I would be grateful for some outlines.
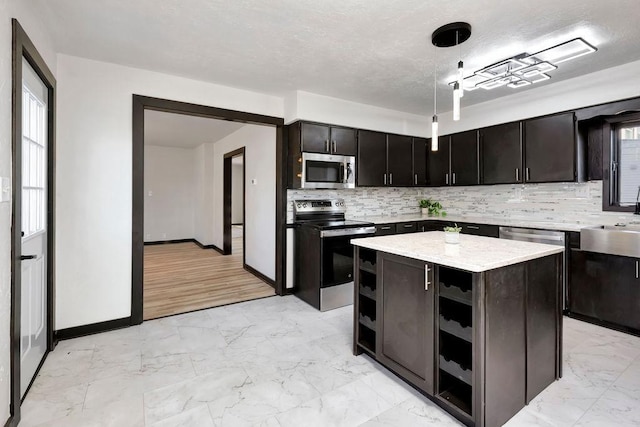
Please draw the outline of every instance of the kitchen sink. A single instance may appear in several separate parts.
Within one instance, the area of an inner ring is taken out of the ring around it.
[[[580,248],[585,251],[639,258],[640,258],[640,224],[621,224],[591,227],[585,228],[581,230],[581,241]]]

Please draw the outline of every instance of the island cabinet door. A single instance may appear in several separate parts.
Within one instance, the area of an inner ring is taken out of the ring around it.
[[[484,319],[484,379],[485,383],[484,394],[484,426],[501,426],[526,405],[526,335],[525,302],[526,289],[525,282],[525,263],[520,263],[485,272]]]
[[[377,308],[378,317],[377,321],[378,331],[376,338],[376,359],[427,393],[433,395],[434,391],[434,301],[433,266],[424,262],[378,252],[378,266],[377,287],[378,291]]]

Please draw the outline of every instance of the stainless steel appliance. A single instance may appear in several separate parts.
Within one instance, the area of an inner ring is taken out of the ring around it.
[[[499,227],[499,238],[506,239],[548,244],[560,246],[565,248],[563,255],[563,265],[562,269],[563,275],[563,310],[567,308],[568,303],[567,298],[567,291],[566,287],[567,281],[567,261],[566,238],[565,232],[559,231],[532,229],[508,227]]]
[[[376,229],[372,223],[345,219],[345,205],[343,200],[295,200],[294,204],[296,229],[295,238],[296,243],[295,266],[295,295],[321,311],[329,310],[353,303],[353,280],[354,252],[350,240],[354,238],[374,236]]]
[[[355,188],[355,171],[356,163],[355,156],[332,155],[326,154],[302,152],[301,188],[330,189]]]
[[[613,226],[595,226],[582,229],[580,233],[580,249],[589,252],[593,252],[637,258],[640,258],[640,225],[636,224],[618,224]]]

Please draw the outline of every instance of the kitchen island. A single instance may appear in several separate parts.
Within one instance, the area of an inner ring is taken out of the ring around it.
[[[460,234],[460,244],[445,244],[443,231],[355,239],[354,292],[354,354],[366,353],[398,375],[465,424],[490,427],[502,425],[550,384],[561,376],[562,290],[562,247]]]

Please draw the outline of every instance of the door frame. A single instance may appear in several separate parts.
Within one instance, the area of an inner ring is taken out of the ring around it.
[[[20,390],[21,293],[21,262],[22,238],[21,234],[22,214],[22,181],[21,177],[22,161],[22,62],[24,57],[41,79],[47,88],[48,95],[47,116],[47,227],[47,273],[46,278],[47,300],[46,304],[47,328],[47,348],[42,361],[36,372],[36,376],[48,354],[55,346],[54,336],[55,266],[55,157],[56,81],[51,71],[22,27],[16,19],[12,19],[12,209],[11,232],[11,325],[10,330],[11,376],[11,389],[10,418],[6,425],[17,425],[20,420],[21,395]],[[25,396],[31,386],[29,383]]]
[[[246,269],[245,255],[246,257],[246,250],[245,246],[246,242],[245,236],[246,222],[246,163],[245,146],[224,154],[223,159],[223,255],[227,255],[232,253],[232,235],[231,231],[232,225],[232,158],[237,156],[242,155],[243,159],[242,171],[243,181],[242,195],[243,201],[243,234],[242,238],[243,244],[243,265]]]
[[[285,239],[286,217],[286,189],[287,175],[286,171],[287,149],[284,139],[285,128],[283,118],[176,101],[133,94],[132,101],[132,273],[130,326],[143,323],[144,226],[144,111],[149,110],[197,116],[244,123],[272,126],[276,128],[276,235],[275,286],[276,294],[285,295],[284,278],[286,255]]]

